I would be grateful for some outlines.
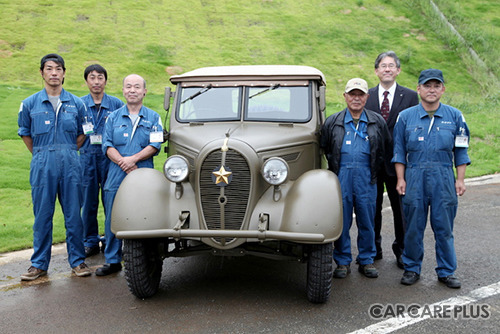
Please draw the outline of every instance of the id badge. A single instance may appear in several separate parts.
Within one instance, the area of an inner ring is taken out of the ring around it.
[[[93,145],[102,144],[102,135],[100,134],[93,134],[91,135],[90,136],[90,144]]]
[[[456,136],[455,141],[455,147],[463,148],[467,148],[469,146],[468,143],[468,137],[464,135],[458,135],[460,136]]]
[[[93,125],[91,122],[87,122],[82,124],[84,134],[88,135],[89,134],[93,133],[94,132],[93,129],[94,126]]]
[[[155,132],[150,132],[150,142],[155,143],[157,142],[162,143],[163,141],[163,132],[161,131],[153,131]]]

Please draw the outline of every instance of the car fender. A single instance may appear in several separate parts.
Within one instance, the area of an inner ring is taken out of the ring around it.
[[[183,183],[183,196],[179,199],[175,199],[175,184],[167,180],[161,172],[151,168],[139,168],[128,174],[122,182],[116,194],[113,205],[111,217],[111,229],[113,233],[124,231],[145,230],[152,230],[173,228],[178,221],[181,213],[180,208],[188,209],[191,215],[197,215],[197,211],[195,205],[194,192],[189,183]]]
[[[308,171],[299,177],[290,188],[284,200],[284,206],[281,227],[281,231],[305,233],[322,233],[325,237],[325,242],[331,242],[336,240],[342,232],[343,220],[343,212],[341,188],[337,176],[329,170],[317,169]]]

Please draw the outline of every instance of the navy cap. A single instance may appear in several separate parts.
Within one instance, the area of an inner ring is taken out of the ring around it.
[[[54,53],[52,53],[44,56],[41,60],[40,66],[40,70],[43,70],[45,62],[52,61],[62,66],[62,67],[64,71],[66,70],[65,65],[64,59],[59,55]]]
[[[437,69],[426,69],[421,72],[419,77],[418,84],[424,84],[430,80],[437,80],[443,83],[444,83],[444,80],[442,71]]]

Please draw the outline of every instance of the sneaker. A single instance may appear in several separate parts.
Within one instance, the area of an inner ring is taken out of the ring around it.
[[[403,276],[401,280],[401,284],[406,285],[412,285],[418,281],[420,277],[420,275],[415,272],[409,271],[404,271],[404,272]]]
[[[76,276],[81,277],[90,276],[92,272],[91,271],[89,267],[88,267],[84,262],[79,265],[73,268],[72,267],[72,271]]]
[[[369,278],[377,278],[379,274],[373,263],[365,265],[359,265],[358,269],[360,273]]]
[[[443,277],[438,277],[438,280],[443,283],[446,284],[447,287],[457,289],[461,287],[461,283],[460,280],[453,275],[449,275],[451,276]]]
[[[30,266],[27,272],[21,275],[20,277],[22,281],[32,281],[38,278],[47,274],[47,271],[43,270],[40,269],[33,266]]]
[[[87,258],[100,253],[100,249],[99,245],[96,245],[92,247],[85,247],[85,257]]]
[[[346,277],[350,272],[350,266],[348,265],[338,265],[336,269],[334,270],[333,277],[338,278],[346,278]]]

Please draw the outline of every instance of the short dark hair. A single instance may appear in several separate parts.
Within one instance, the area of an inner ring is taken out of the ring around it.
[[[66,69],[64,60],[60,55],[53,53],[45,55],[41,60],[40,65],[40,70],[42,70],[43,71],[45,63],[49,61],[52,61],[63,67],[64,72]]]
[[[92,64],[87,67],[84,72],[84,78],[86,82],[89,74],[93,71],[96,71],[97,73],[104,74],[105,79],[107,82],[107,73],[106,69],[102,66],[98,64]]]
[[[394,51],[385,51],[387,52],[380,53],[377,57],[375,61],[375,69],[378,69],[380,62],[386,57],[390,57],[394,59],[396,63],[397,68],[400,68],[400,59],[399,59]]]

